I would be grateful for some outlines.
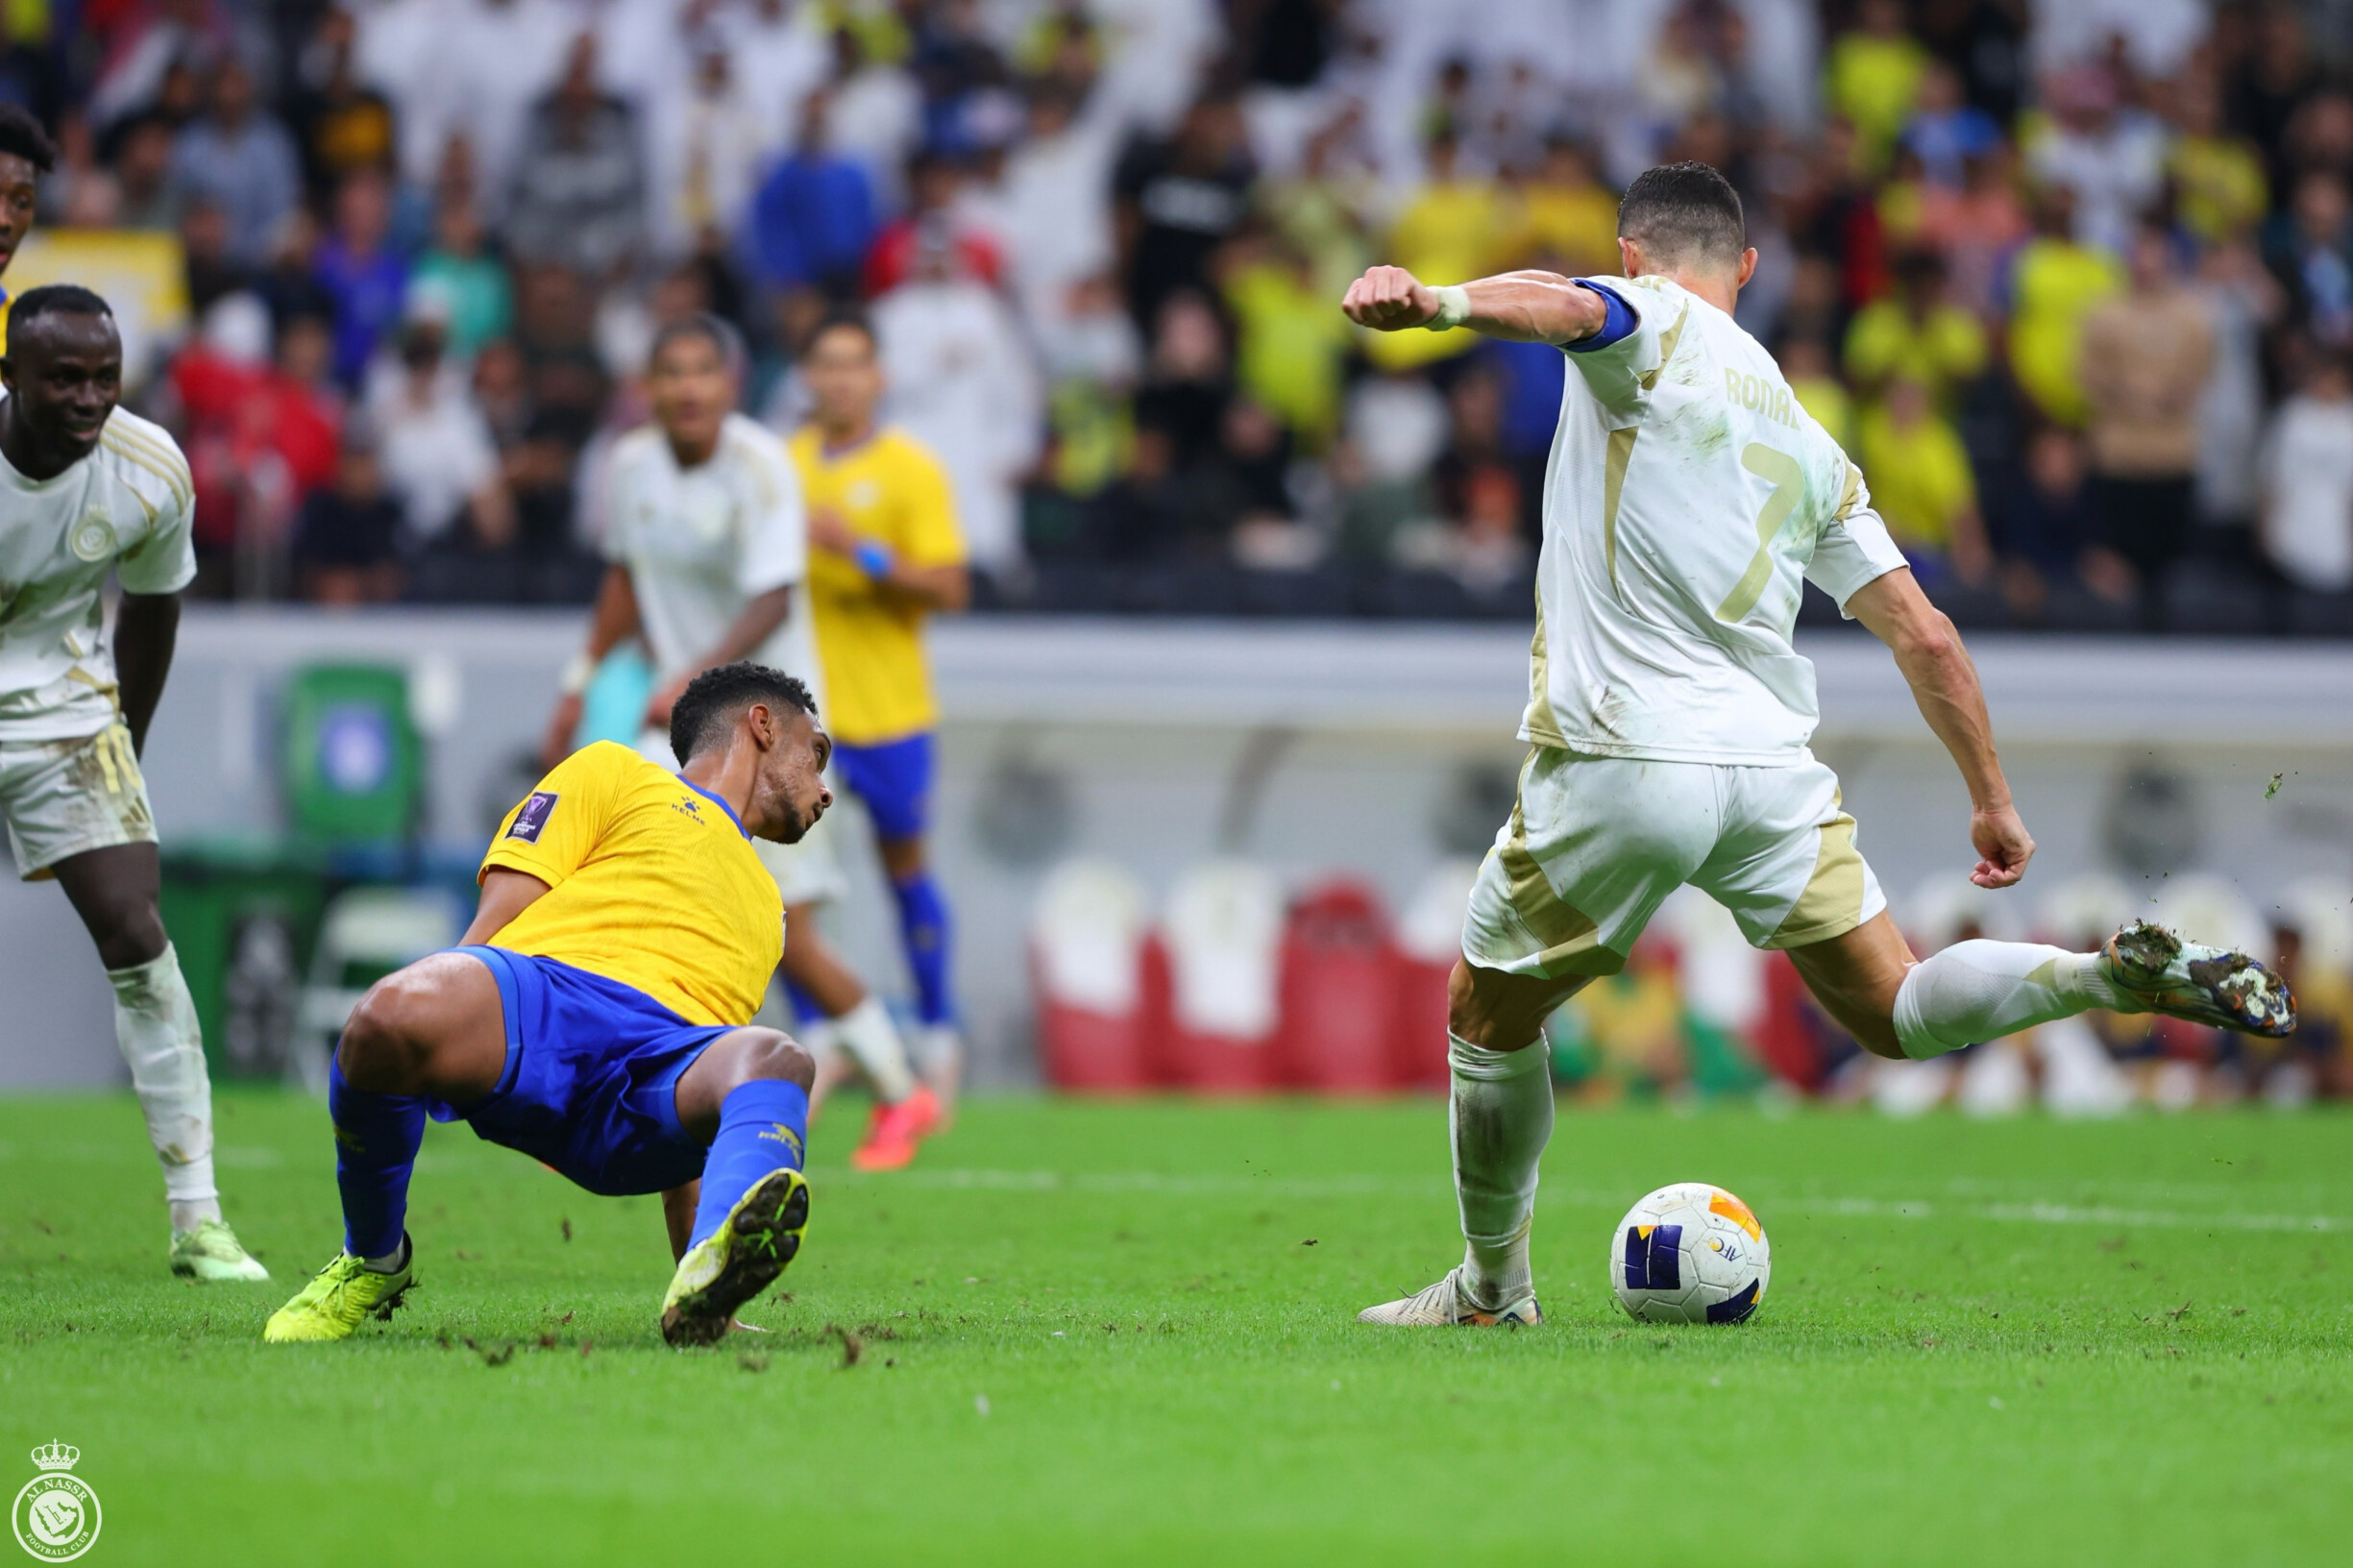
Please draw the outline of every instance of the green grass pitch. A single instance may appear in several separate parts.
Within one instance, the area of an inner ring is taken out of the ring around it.
[[[456,1126],[429,1133],[411,1208],[424,1283],[395,1320],[344,1346],[263,1348],[258,1326],[339,1237],[323,1108],[272,1093],[223,1094],[218,1132],[231,1217],[279,1276],[265,1287],[193,1286],[166,1275],[158,1179],[128,1098],[26,1098],[0,1105],[0,1482],[13,1492],[52,1436],[78,1446],[106,1518],[88,1564],[1220,1563],[2280,1564],[2340,1560],[2353,1517],[2353,1124],[2343,1115],[2202,1115],[2105,1124],[1890,1122],[1850,1113],[1563,1113],[1547,1163],[1535,1241],[1546,1326],[1524,1334],[1364,1330],[1353,1311],[1433,1278],[1457,1256],[1441,1111],[1433,1103],[1366,1106],[976,1103],[912,1172],[863,1178],[842,1168],[851,1107],[819,1129],[810,1240],[780,1290],[747,1315],[775,1331],[702,1354],[664,1349],[653,1321],[669,1267],[655,1201],[597,1199]],[[1642,1191],[1674,1179],[1712,1179],[1753,1203],[1775,1242],[1774,1288],[1748,1326],[1665,1330],[1624,1320],[1605,1290],[1608,1227]]]

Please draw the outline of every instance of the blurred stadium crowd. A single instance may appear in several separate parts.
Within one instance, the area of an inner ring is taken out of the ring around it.
[[[1559,1092],[1586,1103],[1756,1095],[1867,1103],[1900,1116],[1951,1105],[1973,1115],[2008,1115],[2037,1104],[2059,1115],[2087,1116],[2258,1101],[2285,1110],[2353,1094],[2353,922],[2341,887],[2323,878],[2281,889],[2266,918],[2227,880],[2196,873],[2167,879],[2157,917],[2272,960],[2297,991],[2300,1026],[2287,1041],[2264,1041],[2166,1017],[2093,1013],[1923,1063],[1868,1056],[1811,998],[1786,954],[1752,949],[1724,907],[1688,886],[1669,898],[1618,974],[1592,981],[1546,1025]],[[1134,876],[1109,861],[1078,860],[1061,866],[1043,886],[1029,931],[1041,1066],[1050,1084],[1083,1093],[1169,1088],[1222,1094],[1278,1090],[1344,1094],[1445,1090],[1446,985],[1475,862],[1443,864],[1392,914],[1363,883],[1339,878],[1287,894],[1266,869],[1238,859],[1202,863],[1182,874],[1156,911]],[[2116,877],[2093,873],[2050,886],[2023,918],[2014,895],[1990,894],[1956,876],[1916,890],[1895,908],[1913,949],[1924,954],[1973,937],[2042,940],[2086,951],[2148,906]]]
[[[49,125],[62,153],[12,284],[106,276],[140,328],[147,374],[138,401],[178,431],[196,468],[207,590],[244,597],[576,601],[594,588],[600,457],[644,412],[631,381],[657,324],[706,307],[738,324],[749,348],[748,404],[780,427],[796,419],[795,346],[831,300],[870,304],[894,386],[891,413],[949,465],[987,605],[1140,611],[1523,616],[1562,364],[1555,352],[1447,334],[1359,335],[1334,308],[1346,280],[1375,258],[1445,282],[1522,265],[1614,272],[1614,188],[1654,160],[1698,157],[1733,175],[1763,259],[1740,314],[1779,355],[1803,403],[1858,456],[1894,532],[1963,624],[2353,633],[2353,18],[2342,0],[10,0],[0,86]]]

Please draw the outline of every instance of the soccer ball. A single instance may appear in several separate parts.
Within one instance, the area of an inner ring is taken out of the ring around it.
[[[1732,1324],[1746,1320],[1762,1302],[1770,1278],[1770,1248],[1763,1228],[1748,1206],[1728,1191],[1703,1183],[1681,1183],[1654,1191],[1635,1204],[1613,1233],[1609,1262],[1612,1286],[1618,1302],[1633,1317],[1643,1321]]]

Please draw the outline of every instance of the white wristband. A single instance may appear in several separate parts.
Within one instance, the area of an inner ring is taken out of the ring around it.
[[[1427,331],[1445,331],[1460,325],[1469,316],[1470,305],[1465,286],[1457,284],[1437,286],[1433,290],[1439,302],[1438,313],[1424,325]]]
[[[581,696],[593,681],[599,665],[586,651],[576,651],[565,667],[559,681],[559,695],[569,698]]]

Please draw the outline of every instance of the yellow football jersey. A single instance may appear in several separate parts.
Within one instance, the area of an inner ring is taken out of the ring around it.
[[[759,1007],[783,950],[783,906],[776,883],[727,805],[621,744],[598,741],[560,763],[503,821],[480,870],[508,869],[537,876],[551,888],[490,939],[491,945],[527,955],[550,958],[640,990],[693,1024],[745,1024]]]
[[[898,740],[933,727],[939,716],[921,638],[927,611],[878,588],[853,562],[828,550],[812,551],[807,583],[824,682],[824,726],[839,742],[865,747]],[[935,456],[900,430],[885,429],[846,451],[828,453],[817,429],[804,427],[790,442],[809,512],[833,511],[860,539],[877,542],[910,564],[926,567],[960,564],[966,556],[948,478]]]

